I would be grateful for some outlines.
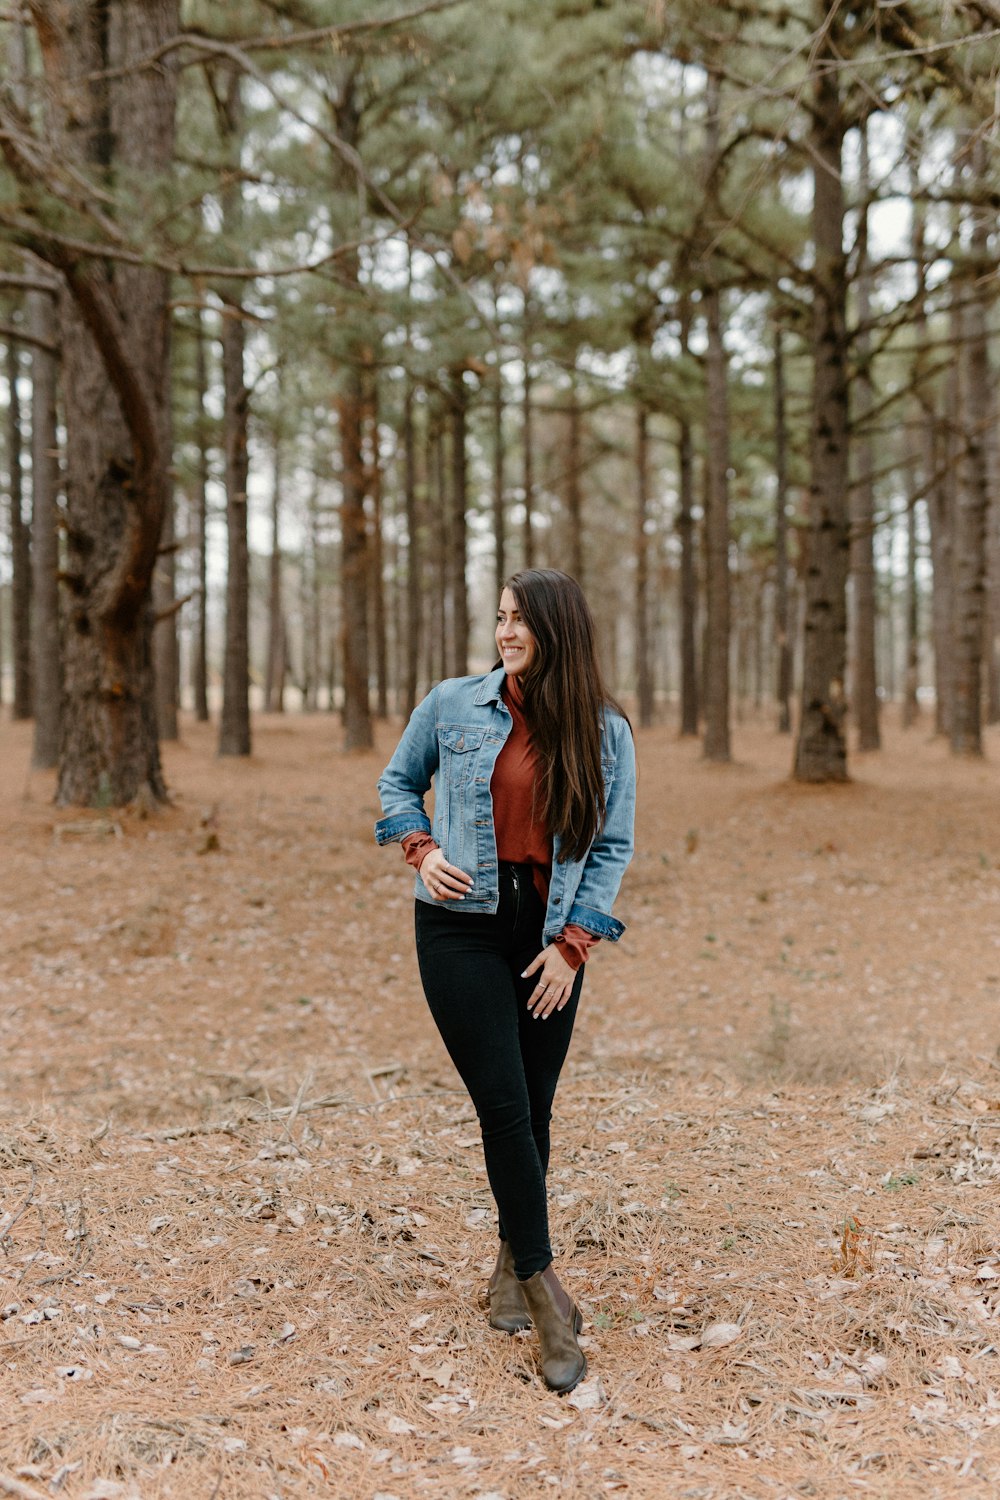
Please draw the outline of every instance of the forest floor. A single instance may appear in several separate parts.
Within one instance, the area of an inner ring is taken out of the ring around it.
[[[410,877],[397,852],[374,847],[375,781],[399,726],[384,727],[376,754],[344,756],[330,718],[259,719],[251,760],[219,762],[213,731],[188,721],[165,759],[175,806],[153,819],[54,809],[51,776],[29,772],[30,729],[0,723],[0,1031],[5,1077],[0,1109],[0,1495],[253,1500],[331,1495],[351,1500],[523,1500],[551,1494],[739,1500],[997,1496],[1000,1477],[1000,737],[992,730],[986,763],[955,762],[925,728],[889,732],[881,754],[853,758],[851,785],[817,790],[788,781],[791,745],[761,725],[737,728],[734,765],[712,767],[667,727],[640,734],[639,848],[617,908],[629,931],[591,958],[575,1042],[557,1100],[551,1180],[554,1236],[566,1281],[583,1306],[590,1376],[565,1400],[541,1387],[533,1337],[489,1331],[482,1304],[494,1233],[474,1116],[428,1019],[412,954]]]

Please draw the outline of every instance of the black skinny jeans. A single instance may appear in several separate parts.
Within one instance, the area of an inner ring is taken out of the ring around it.
[[[422,983],[431,1013],[454,1064],[468,1090],[480,1122],[488,1178],[498,1208],[500,1237],[508,1239],[519,1279],[527,1279],[551,1263],[545,1179],[549,1157],[551,1108],[561,1068],[568,1050],[585,969],[580,968],[565,1008],[537,1021],[527,1010],[527,1000],[537,983],[537,975],[522,980],[521,973],[542,950],[543,905],[532,883],[530,866],[500,864],[499,907],[496,915],[463,913],[459,902],[415,903],[416,948]]]

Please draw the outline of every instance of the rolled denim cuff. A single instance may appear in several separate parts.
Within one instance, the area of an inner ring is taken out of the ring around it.
[[[626,929],[624,924],[612,916],[576,901],[572,907],[567,918],[567,924],[574,924],[598,937],[611,941],[618,941]]]
[[[379,820],[375,825],[375,839],[380,846],[393,842],[397,842],[410,833],[431,833],[431,824],[426,815],[414,811],[392,815]]]

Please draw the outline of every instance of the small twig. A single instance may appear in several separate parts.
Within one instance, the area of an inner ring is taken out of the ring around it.
[[[283,1140],[289,1140],[291,1131],[295,1122],[302,1110],[304,1098],[307,1087],[312,1080],[312,1075],[309,1071],[303,1077],[288,1115],[282,1135]]]
[[[170,605],[161,610],[155,615],[154,624],[157,624],[171,617],[176,614],[188,603],[196,596],[193,592],[189,593],[172,601]]]

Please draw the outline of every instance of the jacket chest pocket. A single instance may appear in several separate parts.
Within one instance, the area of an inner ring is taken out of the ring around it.
[[[446,786],[465,786],[471,781],[476,761],[476,752],[482,747],[485,731],[482,726],[445,725],[438,728],[438,737],[440,753],[440,763]]]

